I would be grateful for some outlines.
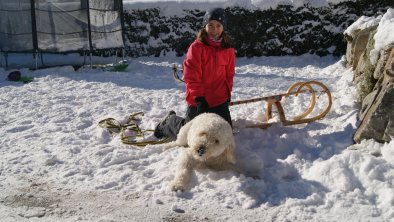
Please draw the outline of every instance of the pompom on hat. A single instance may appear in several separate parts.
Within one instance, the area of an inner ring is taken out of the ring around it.
[[[214,8],[212,9],[207,11],[205,15],[204,14],[203,23],[203,27],[205,27],[208,23],[209,21],[214,20],[219,21],[222,25],[225,30],[226,28],[227,23],[226,19],[224,9],[220,8]]]

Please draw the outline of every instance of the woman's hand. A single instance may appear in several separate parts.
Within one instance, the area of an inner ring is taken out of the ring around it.
[[[201,97],[197,97],[196,96],[195,101],[197,105],[197,114],[200,114],[205,112],[208,111],[209,107],[209,106],[205,98],[206,97],[199,96]]]

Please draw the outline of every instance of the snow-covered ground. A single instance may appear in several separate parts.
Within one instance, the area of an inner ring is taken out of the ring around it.
[[[27,84],[5,80],[10,70],[0,69],[0,221],[357,221],[394,221],[394,142],[382,144],[367,139],[360,144],[353,144],[352,137],[358,124],[357,115],[359,108],[355,102],[355,89],[352,83],[353,72],[345,67],[341,58],[304,55],[297,57],[277,57],[241,58],[237,59],[232,101],[284,93],[292,83],[315,80],[323,83],[331,90],[333,102],[330,112],[321,120],[306,124],[282,126],[275,114],[269,129],[244,128],[247,124],[264,120],[264,102],[232,106],[231,111],[236,129],[235,139],[237,144],[236,152],[239,166],[257,173],[261,179],[255,179],[232,172],[196,171],[187,192],[173,193],[168,186],[174,176],[177,159],[182,149],[163,151],[161,145],[139,148],[121,144],[119,136],[112,137],[106,130],[97,126],[100,120],[111,117],[123,122],[132,113],[141,111],[145,113],[141,123],[143,129],[152,129],[172,109],[182,116],[186,109],[184,101],[184,86],[174,81],[171,75],[172,64],[181,64],[183,58],[171,57],[129,59],[129,66],[126,72],[113,72],[100,69],[82,68],[76,71],[70,66],[52,68],[33,71],[21,69],[22,75],[34,77],[34,81]],[[284,98],[283,103],[288,119],[303,111],[308,103],[308,97],[301,96]],[[392,42],[393,38],[382,33],[390,29],[394,12],[390,10],[380,21],[386,29],[379,29],[375,39],[376,49]],[[26,56],[9,56],[9,64],[27,64]],[[51,56],[47,64],[60,64],[66,60],[76,58]],[[326,104],[325,98],[322,94],[318,99],[317,108],[322,110]],[[355,28],[370,20],[363,18]]]
[[[141,123],[142,128],[151,129],[172,109],[180,115],[185,114],[184,86],[174,81],[171,75],[171,67],[174,63],[180,65],[182,59],[176,57],[131,59],[127,72],[111,72],[98,69],[82,68],[76,71],[67,66],[33,71],[22,69],[22,75],[35,77],[33,82],[26,84],[5,81],[8,71],[0,69],[0,154],[0,216],[2,221],[348,221],[389,221],[394,219],[394,143],[382,144],[365,140],[361,144],[353,145],[352,136],[358,124],[356,117],[359,108],[355,103],[355,90],[351,82],[353,77],[352,71],[345,68],[340,58],[306,55],[298,57],[279,57],[241,58],[237,60],[233,100],[246,99],[284,93],[293,82],[316,80],[330,87],[333,98],[333,105],[326,117],[319,121],[300,125],[282,126],[274,112],[273,126],[267,129],[244,128],[247,122],[263,121],[264,102],[235,106],[230,107],[234,122],[239,131],[236,136],[238,164],[249,170],[259,170],[260,181],[231,172],[196,171],[190,189],[183,193],[173,193],[168,186],[174,175],[177,158],[182,150],[178,149],[163,152],[160,145],[138,148],[122,144],[118,136],[112,137],[108,132],[97,125],[100,120],[110,116],[122,122],[133,112],[141,111],[145,113]],[[303,111],[308,102],[308,97],[284,98],[283,104],[289,119]],[[317,105],[321,110],[327,103],[322,95]]]

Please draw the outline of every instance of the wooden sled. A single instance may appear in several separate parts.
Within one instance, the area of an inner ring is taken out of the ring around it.
[[[329,111],[332,105],[332,98],[331,94],[329,90],[325,85],[320,82],[316,81],[309,81],[305,82],[297,82],[289,87],[286,93],[270,96],[238,101],[231,102],[230,105],[236,105],[254,102],[262,101],[266,101],[266,122],[247,126],[249,128],[260,128],[265,129],[271,126],[273,124],[267,122],[272,119],[272,115],[273,105],[277,109],[280,121],[284,126],[307,123],[322,119]],[[310,100],[307,108],[300,114],[296,116],[291,120],[287,119],[282,105],[281,100],[286,97],[292,96],[296,96],[307,93],[310,94]],[[324,109],[320,111],[316,116],[308,117],[314,110],[317,101],[321,102],[321,94],[325,94],[327,104]]]
[[[272,114],[273,106],[275,106],[278,112],[280,121],[284,126],[306,123],[309,123],[323,118],[328,113],[331,108],[332,104],[332,97],[330,92],[327,86],[320,82],[316,81],[309,81],[305,82],[297,82],[291,85],[288,89],[286,93],[270,96],[237,101],[230,102],[230,106],[256,102],[262,101],[266,101],[266,120],[267,122],[272,118]],[[301,94],[306,94],[310,94],[310,99],[308,107],[306,108],[304,112],[296,116],[291,120],[287,120],[281,101],[283,98],[291,96],[297,96]],[[316,102],[321,100],[321,94],[325,94],[327,104],[323,110],[316,115],[312,117],[308,117],[315,109]],[[184,83],[184,80],[178,75],[178,71],[183,72],[183,67],[179,68],[174,64],[173,67],[173,76],[175,80],[180,83]],[[258,123],[259,124],[250,125],[246,127],[253,128],[262,128],[264,129],[269,127],[273,124],[269,123]]]

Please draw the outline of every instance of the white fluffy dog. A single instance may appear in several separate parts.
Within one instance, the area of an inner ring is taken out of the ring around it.
[[[236,163],[235,152],[235,142],[230,124],[217,114],[209,113],[203,113],[196,117],[181,128],[176,141],[168,144],[165,148],[167,149],[172,147],[181,146],[186,148],[185,152],[182,153],[178,164],[175,177],[171,184],[171,189],[174,191],[184,191],[186,186],[189,182],[194,168],[207,168],[215,170],[225,170],[234,169],[234,164]]]

